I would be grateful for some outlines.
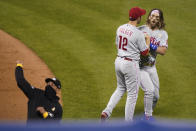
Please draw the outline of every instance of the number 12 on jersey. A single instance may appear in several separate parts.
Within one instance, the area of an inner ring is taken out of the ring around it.
[[[127,47],[128,39],[125,37],[119,36],[119,43],[117,44],[119,44],[118,48],[123,50],[127,51],[126,45]]]

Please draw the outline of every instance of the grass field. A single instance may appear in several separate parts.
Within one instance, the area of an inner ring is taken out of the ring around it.
[[[99,118],[100,113],[105,107],[111,95],[116,87],[116,81],[114,67],[114,61],[116,56],[115,41],[115,34],[118,26],[128,22],[128,11],[131,7],[136,6],[144,8],[149,12],[153,8],[161,8],[164,12],[166,27],[169,37],[169,48],[166,55],[158,57],[157,67],[160,80],[160,100],[154,113],[155,116],[160,117],[196,119],[196,89],[195,85],[196,81],[196,57],[195,53],[196,49],[195,38],[196,32],[196,14],[195,10],[196,0],[124,0],[123,1],[117,0],[30,0],[0,0],[0,28],[25,43],[30,48],[36,52],[45,62],[57,77],[62,81],[63,89],[62,88],[63,100],[64,118],[78,119]],[[125,95],[113,112],[112,117],[124,117]],[[143,92],[140,91],[135,113],[139,114],[143,112]],[[141,20],[143,25],[145,22],[146,16]]]

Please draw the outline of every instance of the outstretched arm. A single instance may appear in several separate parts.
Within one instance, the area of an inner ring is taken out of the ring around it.
[[[23,71],[23,67],[22,62],[18,61],[17,60],[17,65],[15,71],[15,76],[18,87],[20,88],[29,99],[33,96],[33,88],[32,87],[24,77]]]

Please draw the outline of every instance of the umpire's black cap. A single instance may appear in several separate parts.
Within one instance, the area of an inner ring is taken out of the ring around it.
[[[50,81],[54,83],[58,89],[61,89],[61,85],[60,81],[56,78],[46,78],[45,81],[46,83],[50,82]]]

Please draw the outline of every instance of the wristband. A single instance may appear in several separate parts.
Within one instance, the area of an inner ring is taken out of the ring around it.
[[[47,118],[48,116],[48,112],[44,112],[46,113],[43,113],[43,118]]]
[[[150,49],[153,49],[151,50],[156,51],[158,46],[154,44],[150,43]]]
[[[24,67],[22,66],[24,65],[20,64],[15,65],[17,66]]]

